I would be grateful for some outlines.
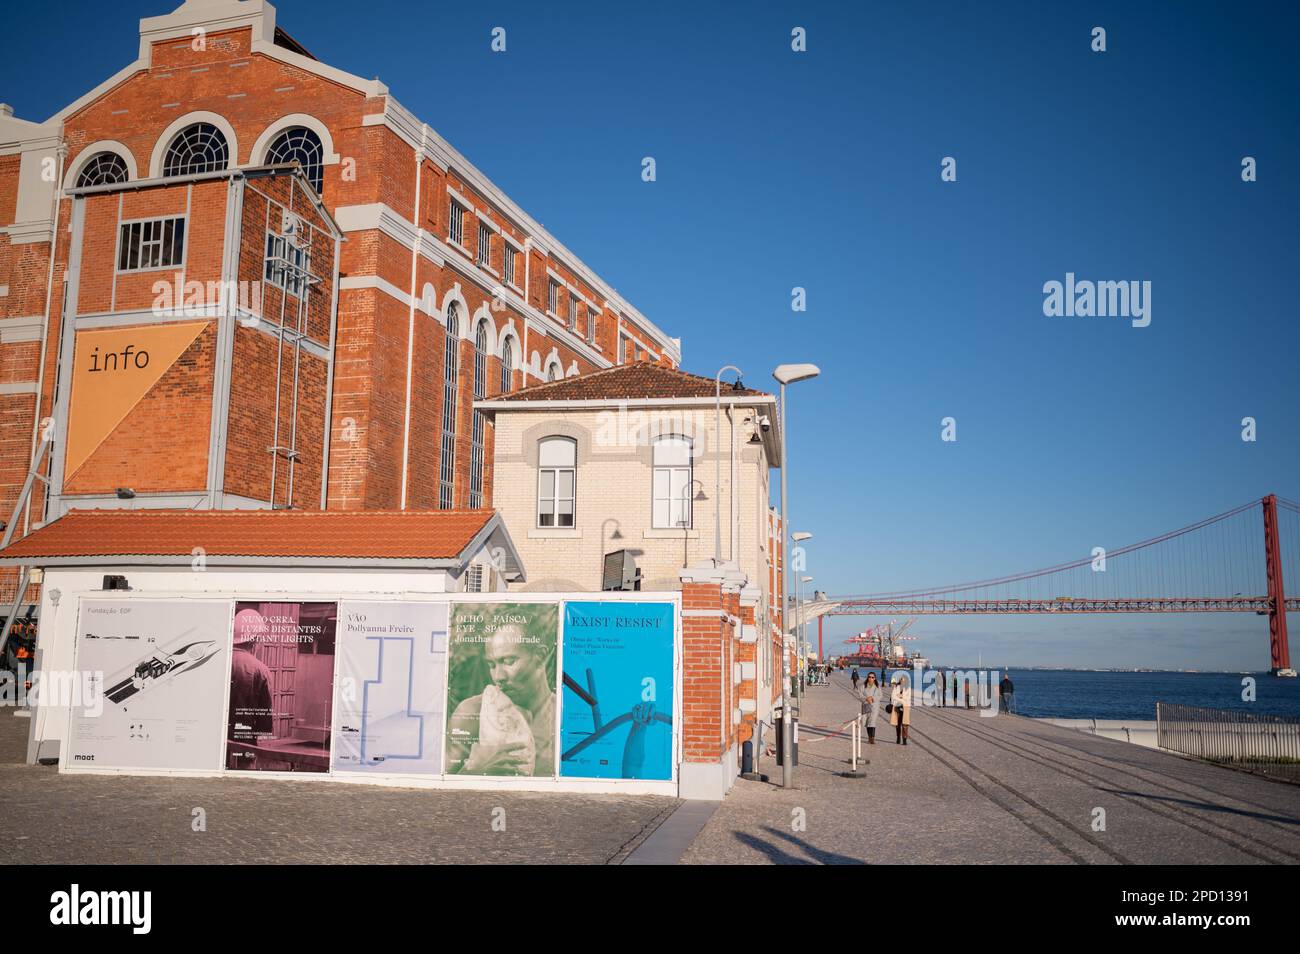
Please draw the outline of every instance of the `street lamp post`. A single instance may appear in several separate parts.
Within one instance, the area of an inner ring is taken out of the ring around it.
[[[733,365],[726,365],[719,369],[715,378],[715,433],[714,437],[716,446],[715,461],[716,472],[715,525],[715,565],[720,565],[721,559],[721,481],[722,466],[721,443],[721,406],[720,391],[722,374],[728,370],[734,370],[738,378],[744,374],[739,368]],[[734,499],[735,490],[733,473],[733,484],[731,492]]]
[[[811,364],[782,364],[774,370],[773,375],[780,385],[780,419],[781,543],[782,564],[781,587],[782,629],[786,630],[786,617],[789,607],[789,591],[788,576],[790,565],[790,556],[788,543],[790,520],[788,505],[788,477],[789,465],[786,452],[787,412],[785,391],[786,385],[815,377],[820,373],[818,368]],[[793,786],[793,759],[791,713],[788,694],[783,706],[785,714],[782,729],[782,740],[784,754],[782,780],[783,787],[789,788]]]

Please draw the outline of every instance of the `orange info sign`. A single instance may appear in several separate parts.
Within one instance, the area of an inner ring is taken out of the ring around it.
[[[69,483],[78,470],[203,331],[208,322],[199,322],[81,331],[76,336],[64,478]]]

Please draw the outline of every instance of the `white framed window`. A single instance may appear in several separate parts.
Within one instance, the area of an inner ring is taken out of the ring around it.
[[[448,240],[453,243],[464,246],[464,207],[453,199],[450,202],[448,225]]]
[[[503,280],[505,284],[516,287],[515,276],[515,262],[516,250],[507,242],[503,241],[502,274]]]
[[[568,326],[570,331],[577,332],[577,298],[571,292],[568,297]]]
[[[653,446],[652,525],[656,528],[690,528],[692,523],[692,444],[689,438],[678,435],[666,435],[655,440]]]
[[[310,270],[310,254],[306,248],[297,246],[284,235],[268,231],[264,269],[264,279],[269,284],[282,289],[292,295],[300,297],[307,286],[307,276]]]
[[[587,314],[587,337],[588,341],[594,343],[597,336],[597,312],[593,309],[588,307]]]
[[[550,437],[539,442],[539,460],[537,526],[541,528],[571,528],[575,526],[576,480],[576,442],[570,438]]]
[[[185,220],[183,216],[127,222],[120,225],[117,271],[139,271],[180,266],[184,260]]]
[[[558,301],[559,283],[552,279],[548,281],[547,300],[547,310],[550,315],[558,315]]]
[[[490,268],[491,260],[491,229],[481,221],[478,225],[477,248],[477,264]]]

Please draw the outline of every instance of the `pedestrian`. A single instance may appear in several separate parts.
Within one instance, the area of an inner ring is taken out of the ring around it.
[[[858,689],[858,685],[860,680],[859,670],[855,667],[851,673],[851,680],[855,693]]]
[[[954,708],[957,704],[958,700],[958,681],[956,671],[952,675],[952,697]]]
[[[938,674],[939,678],[939,703],[940,707],[945,707],[946,691],[946,675],[941,669]]]
[[[1011,707],[1012,697],[1014,693],[1014,685],[1009,676],[1009,673],[1005,673],[1000,683],[1000,708],[1003,713],[1011,713]]]
[[[891,714],[891,724],[896,727],[896,744],[906,745],[908,740],[908,728],[910,724],[910,700],[907,688],[907,679],[905,675],[896,674],[893,682],[890,700]]]
[[[970,710],[971,706],[970,683],[969,677],[964,680],[964,689],[963,689],[965,701],[965,708]]]
[[[868,744],[875,744],[875,738],[881,689],[874,672],[869,672],[863,687],[863,700],[861,708],[861,723],[866,729],[868,737]]]

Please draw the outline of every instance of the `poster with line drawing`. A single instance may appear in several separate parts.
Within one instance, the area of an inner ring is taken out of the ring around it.
[[[449,607],[446,603],[349,601],[340,604],[338,624],[338,675],[333,765],[334,771],[373,774],[439,775],[442,771],[443,693],[446,676]]]

